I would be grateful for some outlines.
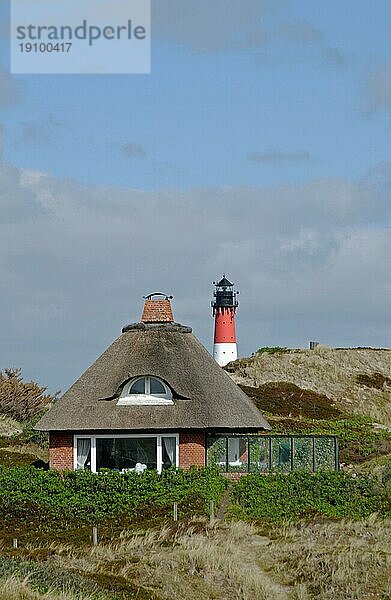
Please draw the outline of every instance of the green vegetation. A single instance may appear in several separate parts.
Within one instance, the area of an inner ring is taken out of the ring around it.
[[[241,478],[232,490],[232,499],[239,504],[242,510],[239,515],[250,520],[282,521],[317,515],[336,518],[346,517],[355,518],[365,517],[374,512],[391,516],[391,505],[385,487],[369,477],[353,477],[348,474],[340,472],[320,472],[315,474],[301,473],[291,473],[286,475],[276,474],[265,476],[253,474]],[[234,510],[234,514],[239,512]]]
[[[315,349],[311,351],[287,351],[283,348],[262,348],[255,356],[232,363],[228,370],[240,378],[244,390],[267,416],[275,434],[326,434],[338,436],[343,472],[251,474],[230,485],[214,468],[194,469],[188,472],[169,470],[160,475],[153,471],[124,474],[108,471],[96,475],[88,472],[51,473],[28,466],[37,459],[47,460],[47,437],[32,430],[38,417],[54,399],[35,383],[24,384],[19,371],[0,375],[0,563],[0,600],[179,600],[208,599],[286,600],[389,598],[390,497],[391,479],[391,433],[385,426],[389,413],[389,351]],[[209,524],[208,500],[227,507],[226,521]],[[256,463],[262,462],[263,444],[250,443],[250,459]],[[98,525],[99,545],[92,547],[91,526]],[[172,522],[173,501],[178,502],[179,522]],[[12,538],[18,538],[18,548],[12,548]],[[307,459],[304,451],[301,459],[305,469]],[[15,409],[9,400],[14,393]]]
[[[26,453],[22,452],[16,452],[8,449],[6,450],[0,448],[0,465],[8,467],[23,466],[30,465],[34,458],[31,454]]]
[[[13,467],[29,466],[36,463],[36,461],[48,462],[48,436],[39,432],[34,432],[32,429],[36,421],[36,417],[22,424],[19,431],[12,435],[8,435],[0,438],[0,466]]]
[[[264,353],[271,354],[281,354],[289,351],[290,350],[286,347],[281,347],[278,346],[274,347],[263,347],[259,348],[256,352],[256,356]]]
[[[1,498],[0,537],[3,546],[0,561],[0,600],[166,600],[220,599],[233,600],[309,600],[316,597],[326,600],[331,595],[337,600],[371,597],[387,598],[388,549],[390,542],[391,523],[378,515],[389,515],[390,507],[383,486],[369,477],[354,477],[341,473],[299,473],[263,476],[256,474],[245,476],[232,486],[228,521],[209,524],[206,513],[207,501],[212,496],[219,502],[228,482],[211,469],[205,468],[186,473],[178,472],[177,485],[170,489],[175,471],[159,476],[155,473],[136,474],[141,503],[130,489],[130,480],[136,485],[137,480],[121,475],[109,472],[95,475],[88,473],[65,474],[63,481],[58,474],[28,469],[2,469],[0,487],[7,483],[9,493]],[[89,501],[99,530],[99,546],[92,546],[91,537],[92,520],[86,509]],[[171,502],[175,497],[180,503],[180,520],[173,523]],[[63,502],[68,497],[77,515],[72,516]],[[104,513],[97,506],[105,489]],[[18,548],[12,548],[11,539],[18,537]],[[346,515],[359,521],[340,521]],[[108,505],[113,497],[113,511]]]
[[[323,394],[302,388],[292,383],[281,381],[283,382],[271,382],[263,384],[256,388],[243,385],[240,386],[245,393],[252,399],[260,411],[283,416],[291,415],[304,417],[315,419],[325,419],[336,418],[341,415],[341,411],[332,405],[329,398]]]
[[[97,475],[87,471],[72,471],[61,474],[55,471],[45,471],[31,467],[27,468],[0,469],[0,499],[3,509],[11,510],[16,505],[20,511],[26,506],[28,512],[39,509],[44,510],[47,519],[52,521],[58,519],[63,523],[72,523],[79,521],[86,523],[94,523],[102,519],[115,517],[121,514],[134,515],[140,507],[151,510],[165,508],[171,512],[173,501],[177,502],[184,512],[190,504],[199,503],[204,507],[209,500],[218,501],[227,485],[227,481],[220,476],[217,469],[210,467],[202,469],[193,468],[188,471],[169,469],[160,474],[152,470],[147,471],[141,476],[135,472],[123,474],[117,472],[101,470]]]

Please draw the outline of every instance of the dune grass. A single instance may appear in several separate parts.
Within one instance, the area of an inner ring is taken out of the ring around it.
[[[245,523],[233,523],[227,526],[209,526],[207,522],[200,520],[186,523],[181,523],[137,534],[124,533],[116,543],[81,551],[71,546],[51,546],[67,569],[88,573],[90,578],[99,583],[110,580],[117,590],[129,583],[141,590],[144,595],[150,593],[163,600],[191,600],[195,598],[235,600],[241,599],[276,600],[296,597],[295,590],[281,583],[266,571],[260,560],[262,548],[269,543],[268,539],[258,535],[256,529]]]
[[[373,349],[332,349],[320,346],[312,350],[292,350],[281,353],[259,353],[251,357],[239,360],[229,365],[229,373],[237,383],[248,386],[257,387],[270,382],[282,382],[294,384],[305,390],[311,390],[330,399],[330,407],[334,406],[343,412],[363,415],[391,427],[391,388],[389,384],[391,376],[391,350]]]
[[[92,600],[92,596],[83,595],[77,594],[77,595],[65,592],[58,592],[51,590],[42,593],[36,590],[34,590],[29,581],[28,577],[21,579],[14,575],[10,576],[10,577],[0,580],[0,600]]]
[[[124,531],[113,543],[96,546],[64,544],[51,544],[49,558],[38,568],[51,572],[50,583],[57,569],[59,573],[58,582],[47,591],[38,591],[32,566],[31,581],[23,576],[9,575],[0,584],[0,599],[49,600],[100,599],[179,600],[208,599],[223,600],[290,600],[331,599],[338,600],[387,599],[391,593],[391,521],[373,515],[362,521],[334,521],[328,520],[299,522],[294,525],[262,526],[240,522],[210,524],[202,519],[166,524],[160,527],[136,532]],[[84,592],[68,591],[66,572],[71,579],[76,572],[78,578],[98,587],[99,592]],[[31,553],[40,550],[32,546],[25,550]],[[8,587],[10,591],[8,596],[3,593]]]
[[[385,599],[391,597],[391,521],[374,515],[363,521],[347,521],[299,524],[278,528],[269,534],[275,539],[269,549],[273,571],[281,572],[291,581],[292,585],[302,584],[302,598],[315,598],[341,600]]]

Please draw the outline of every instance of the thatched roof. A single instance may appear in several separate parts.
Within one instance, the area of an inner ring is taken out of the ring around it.
[[[268,424],[251,401],[216,362],[191,332],[190,328],[175,324],[150,324],[141,323],[123,328],[122,334],[87,370],[39,422],[35,429],[47,431],[56,430],[78,431],[87,430],[168,430],[190,429],[248,430],[271,429]],[[131,378],[143,375],[157,376],[167,382],[173,391],[174,404],[170,406],[116,406],[123,387]]]

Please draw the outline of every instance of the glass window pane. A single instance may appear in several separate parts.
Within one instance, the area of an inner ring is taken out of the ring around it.
[[[322,438],[315,438],[315,470],[335,470],[335,445],[334,438],[330,437],[326,437]]]
[[[121,471],[125,469],[143,470],[145,468],[157,469],[157,442],[156,438],[109,438],[107,439],[97,438],[96,443],[96,466],[97,470],[104,468]]]
[[[272,468],[279,471],[286,472],[291,470],[291,446],[289,437],[272,437]]]
[[[299,470],[312,471],[313,467],[313,461],[312,457],[313,449],[312,438],[302,437],[304,438],[297,437],[293,437],[294,451],[294,469]]]
[[[250,471],[255,472],[264,472],[269,470],[269,437],[250,437],[249,440],[250,464]]]
[[[114,456],[114,447],[115,439],[96,439],[96,469],[107,468],[111,469],[115,467]]]
[[[228,440],[228,472],[247,472],[248,468],[247,438],[234,437],[230,437]]]
[[[176,465],[176,437],[162,437],[162,468],[166,469]]]
[[[132,394],[145,394],[145,378],[141,378],[137,380],[131,385],[131,387],[129,393]]]
[[[226,438],[218,436],[209,436],[207,440],[207,465],[218,465],[224,472],[226,469]]]
[[[228,463],[231,464],[238,463],[239,459],[239,438],[228,438]]]
[[[87,438],[81,439],[81,438],[77,440],[77,469],[86,470],[91,470],[91,439]]]
[[[151,377],[150,380],[150,394],[166,394],[166,390],[164,386],[158,379]]]

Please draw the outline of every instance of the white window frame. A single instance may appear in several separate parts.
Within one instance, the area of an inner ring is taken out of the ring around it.
[[[117,404],[119,406],[144,405],[173,405],[172,392],[168,385],[159,377],[152,375],[144,375],[134,378],[124,386],[123,390]],[[150,389],[150,382],[151,378],[155,379],[161,383],[165,389],[165,393],[159,394],[151,394]],[[131,394],[130,389],[135,383],[141,379],[145,379],[145,393],[141,394]]]
[[[147,438],[157,438],[157,469],[159,473],[161,473],[163,464],[162,457],[162,438],[167,437],[176,438],[175,468],[179,467],[179,433],[159,433],[157,434],[96,434],[92,435],[88,434],[84,435],[80,434],[74,435],[74,446],[73,450],[74,454],[73,461],[74,470],[77,470],[77,439],[91,439],[91,470],[93,473],[97,473],[96,466],[96,439],[108,439],[119,438],[124,439]]]

